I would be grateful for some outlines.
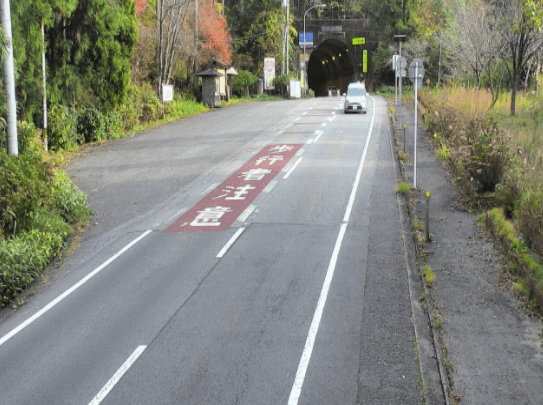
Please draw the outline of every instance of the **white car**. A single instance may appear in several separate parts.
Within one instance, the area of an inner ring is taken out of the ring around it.
[[[366,113],[366,93],[365,84],[358,82],[349,84],[346,95],[344,94],[345,98],[344,107],[344,112],[361,112]]]

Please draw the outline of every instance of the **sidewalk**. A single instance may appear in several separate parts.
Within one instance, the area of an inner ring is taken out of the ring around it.
[[[435,305],[443,322],[442,333],[442,350],[445,354],[444,363],[448,367],[452,393],[450,403],[507,405],[518,404],[543,404],[543,323],[537,318],[532,318],[522,308],[522,304],[510,290],[511,282],[503,264],[502,254],[476,224],[476,214],[468,213],[457,198],[446,167],[435,157],[434,148],[425,134],[419,117],[419,127],[417,139],[417,192],[414,197],[416,216],[424,223],[426,204],[425,191],[431,191],[430,222],[430,231],[434,236],[433,241],[424,246],[422,265],[429,265],[435,271],[436,279],[431,291],[435,299]],[[407,124],[405,148],[409,159],[404,167],[410,183],[413,184],[413,171],[414,119],[413,112],[404,106],[396,109],[396,114],[402,114],[402,122]],[[403,131],[399,131],[399,141],[403,144]]]

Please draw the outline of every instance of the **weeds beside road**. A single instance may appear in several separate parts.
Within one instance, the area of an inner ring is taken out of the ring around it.
[[[543,293],[543,267],[540,262],[543,257],[543,142],[541,123],[543,116],[543,97],[535,94],[526,94],[520,98],[516,116],[508,115],[505,94],[490,110],[491,96],[486,90],[452,89],[423,89],[419,93],[424,112],[424,120],[436,148],[438,157],[448,164],[453,174],[453,179],[466,196],[466,200],[474,209],[489,209],[498,207],[503,210],[493,210],[491,217],[501,233],[515,236],[515,254],[519,255],[519,265],[526,266],[536,282],[519,281],[524,288],[518,288],[525,293],[534,306],[539,306],[543,310],[543,303],[535,299]],[[529,290],[526,285],[533,285]]]

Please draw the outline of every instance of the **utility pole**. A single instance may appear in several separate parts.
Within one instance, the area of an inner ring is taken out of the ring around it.
[[[287,0],[287,7],[286,28],[285,38],[286,44],[286,73],[288,76],[289,72],[289,24],[290,26],[289,18],[290,0]]]
[[[47,100],[47,96],[46,89],[47,91],[46,80],[46,71],[45,48],[44,22],[44,21],[42,20],[41,28],[42,40],[42,66],[43,88],[43,137],[45,152],[48,148],[47,127],[48,121]]]
[[[12,34],[11,25],[10,0],[0,0],[1,18],[1,23],[6,34],[7,40],[6,48],[7,54],[3,64],[4,76],[4,83],[7,101],[7,152],[11,155],[18,155],[17,124],[15,89],[13,54]]]

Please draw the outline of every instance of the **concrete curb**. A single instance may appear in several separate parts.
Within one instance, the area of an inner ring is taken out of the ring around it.
[[[430,296],[426,284],[418,278],[417,263],[421,262],[419,250],[416,244],[416,236],[409,230],[413,229],[413,221],[408,202],[397,195],[396,197],[400,219],[403,244],[404,257],[407,273],[407,278],[409,289],[412,314],[412,320],[417,347],[420,372],[424,393],[425,404],[444,404],[449,405],[449,395],[450,389],[448,379],[443,366],[442,352],[432,315],[434,310],[432,304],[427,298]],[[396,143],[389,125],[389,138],[394,170],[395,184],[399,183],[398,174],[402,175],[394,157],[397,153],[394,147]],[[421,305],[421,285],[426,298]],[[423,305],[427,305],[425,315]]]

